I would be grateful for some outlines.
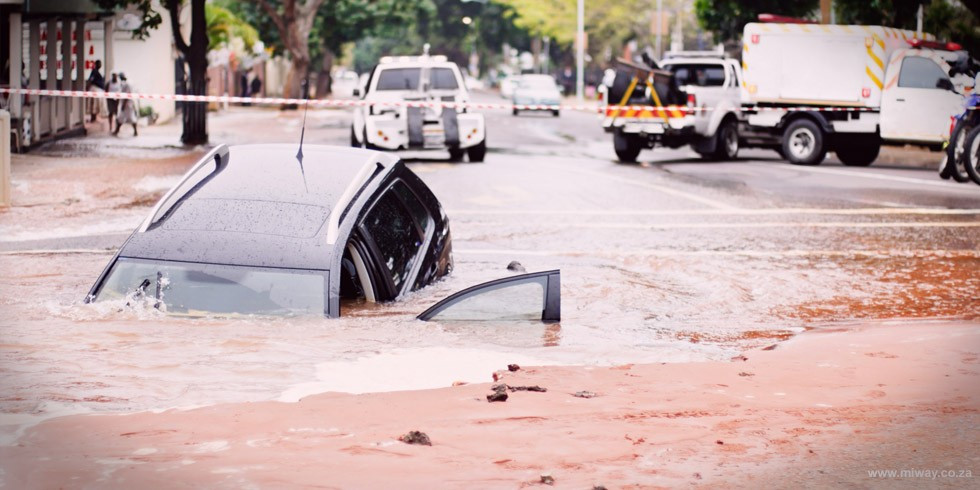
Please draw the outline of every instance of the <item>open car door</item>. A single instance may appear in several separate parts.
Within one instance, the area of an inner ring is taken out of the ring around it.
[[[441,321],[490,321],[529,320],[550,323],[560,321],[560,270],[552,270],[499,279],[474,286],[453,294],[421,313],[417,318],[424,321],[434,320]]]

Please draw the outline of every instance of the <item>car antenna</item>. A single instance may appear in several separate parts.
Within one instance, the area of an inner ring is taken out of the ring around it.
[[[306,191],[308,192],[308,186],[305,177],[305,171],[303,165],[303,143],[305,135],[305,126],[309,103],[307,91],[307,85],[308,81],[304,80],[301,85],[303,91],[304,109],[303,121],[301,131],[301,137],[298,151],[296,155],[296,158],[298,162]]]

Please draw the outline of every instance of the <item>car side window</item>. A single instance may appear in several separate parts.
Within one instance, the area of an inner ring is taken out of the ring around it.
[[[389,272],[396,291],[401,291],[421,256],[422,248],[426,235],[432,226],[432,218],[407,186],[401,181],[396,181],[381,197],[366,216],[363,225],[374,241],[381,255],[380,260],[385,268]]]
[[[931,59],[917,56],[910,56],[903,59],[901,70],[899,76],[898,86],[905,88],[915,88],[932,89],[939,88],[941,80],[948,80],[948,77],[941,67]]]

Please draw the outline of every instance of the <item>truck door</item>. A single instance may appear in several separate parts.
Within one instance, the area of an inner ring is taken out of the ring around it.
[[[911,54],[905,57],[900,64],[891,63],[885,78],[889,83],[882,95],[880,122],[882,139],[931,143],[941,143],[947,138],[950,118],[963,110],[964,97],[953,90],[953,85],[944,69],[932,59]],[[891,84],[897,70],[898,76],[897,83]]]

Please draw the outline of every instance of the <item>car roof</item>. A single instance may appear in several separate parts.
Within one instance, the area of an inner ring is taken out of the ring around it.
[[[429,67],[458,69],[458,65],[456,63],[449,61],[439,61],[419,59],[412,59],[414,60],[396,61],[391,61],[377,64],[379,69],[406,68],[424,68]]]
[[[365,186],[379,182],[378,173],[388,174],[399,163],[397,157],[369,150],[317,145],[303,145],[302,167],[297,156],[298,144],[231,146],[216,158],[206,158],[199,162],[169,194],[163,198],[144,223],[121,248],[119,256],[206,263],[328,270],[335,251],[328,239],[337,235],[340,219],[346,217],[347,207]]]

